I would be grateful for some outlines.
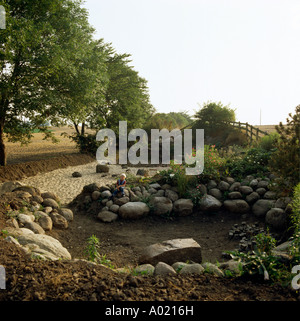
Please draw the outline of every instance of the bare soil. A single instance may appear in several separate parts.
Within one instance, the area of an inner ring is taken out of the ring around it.
[[[196,276],[157,277],[137,276],[121,273],[117,273],[98,265],[94,265],[81,261],[46,261],[32,260],[18,247],[5,241],[0,235],[0,264],[6,268],[6,290],[0,290],[0,301],[89,301],[244,301],[295,301],[300,300],[298,294],[287,287],[265,283],[258,279],[236,278],[220,278],[207,274]],[[237,245],[237,241],[229,240],[227,234],[232,225],[244,221],[253,223],[253,217],[249,216],[243,217],[222,212],[209,215],[196,212],[193,216],[182,218],[165,218],[149,217],[135,221],[117,221],[111,224],[100,223],[93,217],[81,212],[75,212],[74,220],[67,230],[54,229],[48,234],[57,238],[71,252],[73,259],[86,258],[84,252],[87,238],[94,234],[101,240],[101,254],[105,254],[115,267],[135,267],[138,263],[138,258],[143,248],[151,244],[174,238],[193,238],[202,246],[203,261],[217,262],[223,260],[221,255],[224,250],[233,250]],[[87,155],[63,155],[49,159],[34,160],[34,166],[25,167],[30,163],[11,164],[15,167],[8,171],[1,169],[0,176],[2,180],[12,180],[17,179],[15,173],[24,173],[23,175],[35,175],[35,170],[47,172],[58,166],[66,166],[90,161]],[[7,205],[9,200],[2,196],[0,200],[0,232],[5,226]],[[29,160],[25,157],[23,161]]]

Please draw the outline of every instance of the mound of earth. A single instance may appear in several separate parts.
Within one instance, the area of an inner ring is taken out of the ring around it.
[[[83,154],[76,153],[68,155],[64,155],[52,158],[42,160],[26,162],[15,164],[9,164],[4,167],[2,165],[0,168],[0,182],[19,180],[23,179],[27,177],[34,176],[40,173],[44,173],[49,172],[53,170],[61,168],[65,168],[69,166],[73,166],[86,164],[95,161],[95,157],[88,154]]]

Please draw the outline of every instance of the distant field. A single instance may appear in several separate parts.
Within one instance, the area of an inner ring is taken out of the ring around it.
[[[61,142],[54,144],[49,140],[43,140],[43,133],[37,133],[33,134],[33,138],[31,142],[26,146],[21,146],[20,143],[14,143],[6,142],[7,155],[7,164],[13,164],[30,161],[42,160],[51,158],[56,157],[61,155],[78,154],[79,152],[74,142],[66,137],[60,135],[64,132],[70,134],[74,133],[74,129],[66,127],[59,128],[51,127],[55,135]],[[275,132],[275,125],[263,125],[261,126],[256,126],[260,128],[260,129],[269,133]]]
[[[55,135],[60,141],[59,143],[53,144],[51,140],[43,140],[44,135],[41,133],[37,133],[33,134],[33,138],[31,142],[27,145],[21,146],[20,143],[12,143],[6,141],[7,157],[7,163],[12,164],[30,161],[34,161],[43,159],[47,159],[63,155],[78,153],[75,143],[66,137],[61,136],[61,133],[66,132],[71,135],[74,131],[73,129],[66,127],[59,128],[51,127]]]

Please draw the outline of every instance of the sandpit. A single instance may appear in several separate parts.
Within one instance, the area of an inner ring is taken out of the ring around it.
[[[111,184],[116,181],[117,177],[112,177],[112,175],[119,175],[127,170],[125,170],[119,165],[109,165],[109,172],[107,176],[102,176],[105,174],[97,173],[96,172],[97,161],[83,165],[75,166],[59,169],[46,173],[39,174],[35,176],[26,178],[19,181],[23,185],[34,186],[42,192],[50,191],[58,195],[61,201],[61,205],[67,205],[79,194],[80,194],[84,186],[93,183],[98,183],[101,185]],[[154,168],[147,168],[149,172],[150,176],[154,175],[156,172],[165,168],[156,167]],[[80,172],[83,177],[73,177],[71,173]],[[138,168],[130,167],[131,174],[136,174]]]

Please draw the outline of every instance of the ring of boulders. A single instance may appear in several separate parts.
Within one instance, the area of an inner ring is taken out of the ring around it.
[[[76,210],[84,210],[95,213],[98,220],[105,223],[114,221],[118,219],[139,219],[148,215],[164,216],[175,215],[183,217],[199,212],[212,213],[224,209],[232,213],[239,215],[250,213],[276,231],[283,231],[287,226],[287,218],[291,211],[291,199],[287,197],[278,197],[271,187],[275,184],[269,177],[264,179],[247,176],[242,182],[238,182],[228,176],[220,181],[210,180],[207,184],[198,184],[197,189],[203,195],[198,205],[194,205],[191,199],[179,197],[178,187],[167,184],[160,184],[156,182],[145,186],[126,187],[124,197],[118,195],[112,198],[112,193],[116,185],[101,186],[95,183],[84,186],[82,192],[71,204],[76,205]],[[61,207],[58,196],[50,192],[42,193],[36,188],[19,184],[15,182],[5,182],[0,188],[0,194],[11,196],[10,208],[7,213],[9,218],[6,222],[5,230],[8,235],[6,240],[22,247],[30,257],[48,260],[71,259],[70,253],[60,242],[45,233],[55,228],[65,230],[73,219],[73,211],[69,208]],[[202,264],[201,248],[193,239],[171,240],[159,244],[155,244],[145,249],[139,260],[140,265],[130,272],[138,274],[162,275],[169,274],[200,274],[207,272],[220,276],[224,275],[223,269],[228,269],[234,273],[239,273],[238,262],[231,260],[222,263],[218,266],[207,262]],[[234,225],[227,236],[241,239],[240,248],[246,250],[251,246],[244,234],[255,234],[262,232],[256,224],[250,226],[243,222],[240,226]],[[284,242],[273,251],[278,255],[286,259]],[[129,272],[124,268],[119,268],[117,272]],[[158,254],[154,252],[158,249]]]
[[[199,203],[195,206],[191,198],[180,198],[177,186],[173,186],[168,184],[160,184],[156,182],[148,185],[144,185],[129,187],[125,188],[125,196],[122,198],[120,194],[112,198],[112,193],[115,189],[115,185],[109,185],[101,186],[95,183],[84,186],[82,193],[77,199],[76,204],[79,210],[96,213],[97,218],[101,221],[106,223],[114,221],[118,219],[139,219],[150,214],[157,216],[168,216],[172,215],[181,216],[187,216],[197,212],[211,213],[223,210],[240,215],[247,214],[251,214],[259,220],[264,222],[273,230],[279,232],[284,231],[287,227],[287,220],[288,216],[291,212],[291,197],[279,197],[273,189],[273,187],[276,183],[269,178],[256,178],[253,176],[247,176],[243,181],[239,182],[230,177],[226,177],[218,182],[215,180],[210,180],[205,184],[198,184],[197,189],[202,196]]]

